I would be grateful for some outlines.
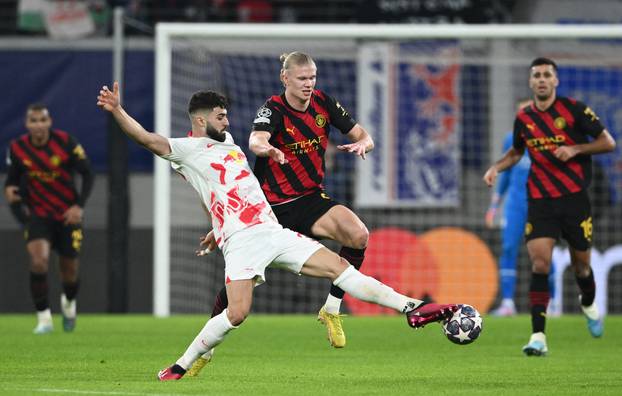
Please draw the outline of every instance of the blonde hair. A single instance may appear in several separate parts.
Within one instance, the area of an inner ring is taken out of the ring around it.
[[[281,72],[280,70],[281,81],[283,81],[283,74],[287,71],[293,66],[315,65],[313,58],[309,55],[305,53],[297,51],[287,53],[283,53],[279,58],[282,65]]]

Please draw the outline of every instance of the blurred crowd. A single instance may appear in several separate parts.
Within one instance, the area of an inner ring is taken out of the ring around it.
[[[95,27],[92,34],[100,36],[109,34],[112,10],[116,6],[124,7],[129,18],[136,22],[129,30],[129,34],[150,34],[149,30],[159,21],[197,22],[312,23],[512,23],[512,14],[518,1],[512,0],[337,0],[321,2],[310,0],[0,0],[0,35],[47,35],[45,23],[40,16],[38,21],[36,13],[45,8],[76,14],[78,9],[88,13]]]

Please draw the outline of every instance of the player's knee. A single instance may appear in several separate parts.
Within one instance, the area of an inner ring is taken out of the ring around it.
[[[244,321],[248,316],[250,312],[250,309],[246,309],[243,307],[239,307],[234,305],[230,305],[227,309],[227,317],[229,321],[233,326],[237,326],[244,322]]]
[[[334,281],[340,275],[351,265],[345,259],[337,255],[336,260],[334,265],[333,265],[328,269],[329,273],[329,278]]]
[[[30,265],[30,270],[33,272],[42,273],[47,272],[48,268],[48,261],[47,257],[39,256],[31,256]]]
[[[545,257],[536,256],[531,258],[532,264],[532,272],[537,273],[548,274],[550,269],[550,261],[544,258]]]
[[[350,247],[356,249],[363,249],[367,247],[369,236],[369,232],[365,226],[363,226],[356,229],[350,233],[351,245]]]

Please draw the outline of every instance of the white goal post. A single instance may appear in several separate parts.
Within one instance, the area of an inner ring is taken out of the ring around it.
[[[606,40],[622,40],[622,25],[420,25],[254,24],[160,23],[156,27],[155,50],[155,130],[164,136],[174,136],[172,114],[174,108],[183,108],[185,98],[175,96],[172,82],[175,76],[173,68],[174,45],[181,43],[189,48],[196,46],[215,47],[225,52],[231,49],[220,47],[222,41],[234,40],[244,46],[244,41],[266,42],[286,40],[290,45],[283,48],[273,48],[276,53],[291,51],[297,42],[304,43],[313,42],[317,45],[347,41],[358,47],[361,43],[406,42],[416,42],[420,40],[449,40],[477,42],[479,47],[486,47],[479,59],[473,54],[471,61],[491,65],[487,79],[488,92],[485,101],[491,115],[484,127],[491,131],[504,131],[511,127],[513,114],[507,110],[512,108],[517,94],[496,88],[516,85],[507,69],[520,65],[527,68],[526,61],[534,52],[524,51],[522,47],[528,47],[531,40],[537,40],[542,51],[553,56],[564,53],[560,48],[547,47],[546,41],[551,40],[557,45],[581,39]],[[171,315],[171,268],[174,258],[171,252],[171,183],[171,170],[168,162],[156,157],[154,174],[153,313],[157,316],[165,317]],[[502,136],[495,135],[490,137],[485,152],[473,153],[488,158],[496,158],[501,151]],[[593,56],[602,57],[602,64],[622,66],[622,58],[619,53],[613,54],[608,51],[596,52]],[[205,77],[197,73],[196,80],[188,79],[189,86],[195,85],[196,90],[205,88],[206,82],[196,83]],[[577,64],[593,65],[595,58],[575,56],[573,60]],[[475,210],[462,225],[475,221],[480,215]],[[204,55],[197,50],[195,61],[199,67]],[[439,224],[449,226],[452,222],[439,215]],[[460,180],[458,188],[463,188],[471,180]],[[513,40],[519,40],[524,45],[517,49],[513,44]],[[245,150],[247,142],[237,139],[237,143]],[[262,104],[267,96],[256,101],[256,109]],[[245,125],[249,131],[251,120],[240,120]],[[400,204],[387,211],[400,210]],[[219,288],[215,288],[208,293],[215,294]],[[522,78],[521,84],[526,85],[526,78]],[[200,220],[194,226],[202,227]],[[574,55],[563,54],[569,59]],[[198,199],[195,205],[200,210]],[[463,119],[467,114],[458,115]],[[231,114],[234,119],[239,115]],[[457,160],[462,159],[458,153]]]

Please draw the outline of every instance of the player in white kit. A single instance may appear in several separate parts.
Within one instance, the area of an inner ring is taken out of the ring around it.
[[[213,91],[199,91],[191,97],[188,108],[192,129],[187,138],[167,138],[147,131],[120,106],[119,85],[115,81],[112,91],[104,85],[97,98],[97,105],[111,113],[123,131],[137,143],[157,155],[171,162],[172,167],[186,179],[197,191],[204,206],[211,216],[215,241],[223,252],[225,260],[225,281],[229,303],[227,309],[209,320],[176,363],[158,373],[160,381],[180,379],[198,357],[221,343],[227,333],[241,324],[250,312],[254,287],[264,282],[266,266],[278,267],[309,276],[327,278],[355,298],[389,307],[405,314],[409,325],[416,329],[432,322],[437,322],[452,315],[457,308],[456,304],[425,304],[421,301],[400,294],[375,279],[360,273],[344,259],[317,242],[283,227],[277,221],[240,147],[234,144],[232,137],[226,130],[229,124],[227,117],[227,98]]]

